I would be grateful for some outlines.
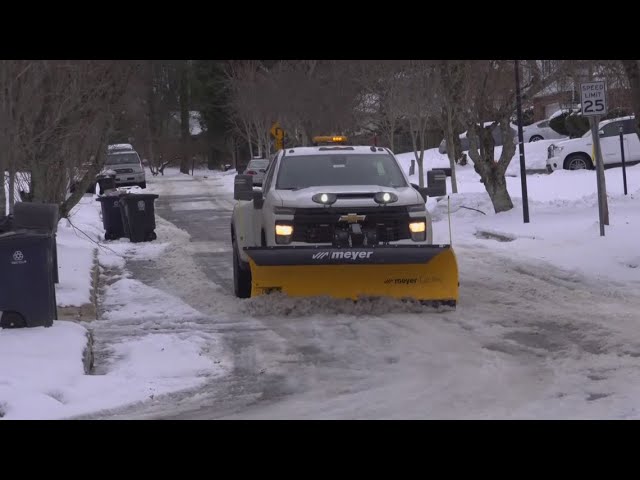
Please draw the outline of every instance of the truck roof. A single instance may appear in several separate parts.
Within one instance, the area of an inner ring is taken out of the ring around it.
[[[389,153],[386,148],[369,146],[328,145],[326,146],[299,147],[285,148],[285,156],[293,156],[314,155],[321,154],[325,155],[340,154],[384,154],[388,155]]]

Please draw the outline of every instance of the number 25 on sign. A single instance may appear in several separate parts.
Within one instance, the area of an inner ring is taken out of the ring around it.
[[[599,81],[595,82],[589,82],[580,84],[581,96],[581,106],[582,114],[586,116],[600,116],[606,114],[607,110],[606,97],[606,85],[604,81]]]

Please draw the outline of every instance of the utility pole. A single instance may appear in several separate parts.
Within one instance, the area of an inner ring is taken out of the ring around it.
[[[519,60],[515,60],[515,72],[516,92],[517,108],[518,130],[518,139],[520,163],[521,183],[523,210],[523,217],[524,223],[529,223],[529,212],[527,186],[525,157],[524,148],[523,125],[520,84],[519,69]]]

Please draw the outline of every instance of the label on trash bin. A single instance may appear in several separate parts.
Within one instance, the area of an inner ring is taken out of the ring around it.
[[[145,209],[145,202],[143,200],[139,200],[137,204],[138,206],[138,210],[140,211],[144,211]]]
[[[11,264],[14,265],[23,264],[27,263],[22,252],[18,250],[13,253]]]

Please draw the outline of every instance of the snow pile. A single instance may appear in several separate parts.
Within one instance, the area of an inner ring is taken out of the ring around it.
[[[49,418],[57,412],[64,409],[69,400],[67,394],[84,375],[83,360],[83,353],[87,345],[87,329],[73,322],[55,321],[52,327],[48,328],[41,327],[25,329],[0,329],[0,418],[8,419],[25,418]]]
[[[539,142],[524,143],[525,161],[525,170],[528,172],[546,172],[547,147],[558,140],[540,140]],[[450,168],[450,162],[447,155],[439,153],[438,148],[433,148],[424,151],[423,163],[425,172],[435,168]],[[519,146],[516,146],[516,151],[509,164],[506,174],[508,176],[520,176]],[[408,175],[411,164],[411,160],[415,160],[415,154],[411,152],[395,154],[404,170]],[[456,171],[471,171],[477,176],[473,169],[473,161],[466,151],[467,155],[467,163],[464,167],[458,166]],[[502,146],[497,146],[494,150],[494,156],[495,160],[499,160],[502,150]],[[416,160],[415,165],[415,175],[409,178],[417,180],[417,174],[418,166]]]
[[[61,219],[58,224],[57,237],[59,276],[60,282],[56,287],[57,302],[59,306],[81,306],[91,302],[91,274],[95,259],[95,251],[104,233],[100,216],[100,206],[91,195],[85,195],[70,213],[69,219]]]
[[[530,258],[598,279],[606,278],[610,280],[626,282],[640,282],[639,259],[637,239],[640,234],[640,166],[627,168],[628,196],[623,194],[621,169],[607,169],[605,173],[608,196],[610,225],[605,227],[605,236],[600,238],[596,181],[594,171],[557,171],[550,175],[527,175],[530,223],[524,224],[519,179],[507,179],[515,209],[495,215],[488,195],[482,184],[466,183],[466,176],[461,176],[460,193],[439,200],[429,199],[428,206],[434,218],[434,242],[449,243],[448,213],[450,209],[454,244],[482,244],[507,255]]]
[[[0,330],[0,417],[7,419],[53,419],[75,417],[149,400],[163,394],[195,388],[210,379],[224,374],[230,368],[217,335],[200,326],[209,326],[209,321],[203,321],[203,314],[173,296],[133,279],[125,267],[128,261],[153,262],[162,257],[171,242],[184,244],[190,240],[188,234],[157,217],[158,241],[133,245],[127,238],[105,243],[99,204],[93,195],[86,195],[73,210],[69,220],[61,220],[58,229],[58,247],[61,283],[57,286],[60,305],[81,305],[89,301],[90,283],[95,250],[103,273],[108,279],[100,307],[106,311],[100,320],[84,324],[61,320],[55,321],[52,327],[9,330]],[[88,343],[88,328],[95,337],[96,371],[90,376],[84,373],[83,356]]]

